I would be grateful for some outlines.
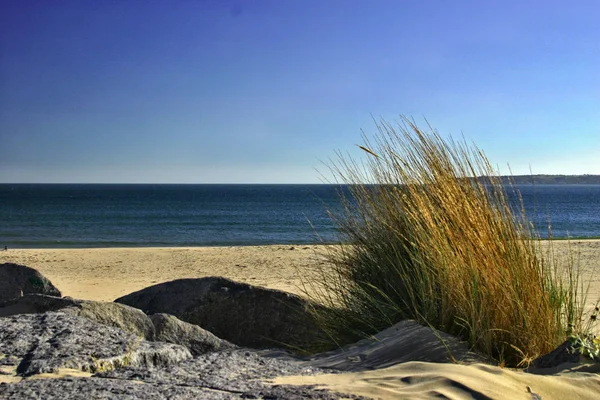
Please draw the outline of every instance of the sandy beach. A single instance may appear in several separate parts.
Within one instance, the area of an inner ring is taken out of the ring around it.
[[[74,249],[12,249],[0,252],[0,262],[13,262],[35,268],[50,279],[61,291],[64,296],[90,300],[111,301],[124,295],[158,283],[183,278],[196,278],[210,276],[222,276],[238,281],[300,294],[302,281],[308,269],[326,263],[324,246],[309,246],[271,245],[267,246],[164,248],[96,248]],[[589,303],[600,298],[600,240],[580,240],[571,242],[561,240],[552,242],[559,260],[565,260],[569,255],[568,246],[572,249],[571,253],[581,266],[583,281],[591,283],[588,298]]]
[[[87,300],[110,301],[124,295],[158,283],[184,278],[197,278],[209,276],[221,276],[255,285],[299,293],[303,271],[319,263],[324,263],[323,250],[322,246],[307,246],[274,245],[270,246],[163,248],[97,248],[75,249],[11,249],[0,253],[0,262],[11,262],[29,266],[36,269],[51,280],[64,296]]]
[[[274,245],[268,246],[233,247],[165,248],[32,249],[12,249],[0,252],[0,262],[13,262],[33,267],[50,279],[66,296],[82,299],[109,301],[151,285],[180,278],[195,278],[209,276],[223,276],[239,281],[301,294],[302,278],[311,267],[325,263],[325,248],[321,246],[297,246]],[[535,398],[554,399],[570,398],[592,399],[600,392],[600,374],[586,372],[566,373],[550,376],[541,376],[479,364],[467,366],[463,365],[408,362],[372,371],[308,377],[287,377],[274,380],[274,384],[310,384],[344,393],[361,395],[382,399],[407,398],[430,398],[443,395],[449,398],[464,399],[475,397],[529,399]],[[571,242],[555,240],[553,247],[559,258],[569,257],[568,246],[572,249],[571,253],[580,264],[583,274],[583,281],[590,284],[587,307],[591,308],[600,295],[600,274],[594,272],[600,271],[600,240],[580,240]]]

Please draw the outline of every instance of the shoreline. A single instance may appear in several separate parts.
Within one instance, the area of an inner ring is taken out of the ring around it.
[[[8,247],[8,251],[14,250],[18,251],[31,250],[38,250],[42,251],[51,250],[85,250],[108,249],[126,250],[131,249],[153,249],[158,250],[162,249],[167,250],[187,249],[220,248],[246,248],[279,246],[284,247],[306,247],[304,246],[315,247],[334,246],[340,243],[334,242],[329,243],[293,243],[247,244],[201,245],[194,246],[180,245],[173,246],[163,245],[158,246],[154,245],[146,246],[142,245],[120,246],[93,246],[71,247]],[[0,255],[5,250],[0,247]],[[598,239],[584,239],[587,240],[600,240],[600,236]]]
[[[13,247],[4,244],[0,245],[0,252],[4,251],[4,246],[8,246],[8,250],[75,250],[98,249],[185,249],[212,248],[256,247],[283,246],[292,246],[296,247],[307,246],[332,246],[339,245],[340,242],[316,242],[306,243],[296,242],[294,243],[268,243],[248,244],[244,243],[238,244],[218,244],[196,245],[150,245],[136,244],[128,245],[102,246],[84,245],[75,247],[71,246],[31,247]],[[544,238],[540,238],[539,242],[546,242],[550,241],[557,242],[581,242],[600,241],[600,236],[595,237],[553,237],[552,239]],[[532,239],[537,241],[538,239]]]

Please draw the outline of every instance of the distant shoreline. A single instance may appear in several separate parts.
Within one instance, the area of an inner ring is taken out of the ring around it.
[[[100,245],[96,246],[91,245],[71,246],[36,246],[34,245],[26,247],[8,246],[8,251],[15,250],[39,250],[43,251],[50,250],[88,250],[103,249],[124,250],[147,249],[168,249],[172,250],[185,249],[222,248],[235,248],[256,247],[274,246],[292,248],[331,246],[336,246],[344,243],[336,242],[321,242],[317,243],[313,242],[309,243],[298,242],[294,243],[260,243],[250,244],[246,243],[240,244],[222,244],[190,245],[186,244],[178,245],[159,245],[155,244],[147,245],[126,245],[120,244],[113,246]],[[552,239],[543,237],[538,240],[545,242],[550,240],[563,242],[566,241],[578,242],[589,241],[600,241],[600,236],[594,236],[590,237],[552,237]],[[0,245],[0,257],[4,252],[4,245]]]
[[[534,175],[504,175],[500,176],[503,182],[503,183],[522,184],[553,185],[575,185],[590,184],[595,185],[600,184],[600,175],[554,175],[536,174]]]
[[[88,183],[78,182],[69,183],[63,182],[52,183],[20,182],[0,182],[0,185],[14,185],[67,186],[71,185],[92,186],[189,186],[279,186],[283,185],[290,186],[339,186],[341,185],[336,183],[176,183],[164,183],[159,182],[151,183],[122,183],[92,182]],[[531,175],[499,175],[504,183],[525,184],[589,184],[600,184],[600,175],[592,174],[573,175],[557,174],[535,174]],[[342,186],[348,186],[345,184],[341,184]]]

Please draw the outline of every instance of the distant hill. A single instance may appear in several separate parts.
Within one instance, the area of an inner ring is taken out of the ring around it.
[[[515,184],[535,184],[539,185],[550,184],[554,185],[559,184],[569,185],[570,184],[600,184],[600,175],[544,175],[540,174],[538,175],[526,175],[504,176],[500,177],[505,181],[511,181]]]

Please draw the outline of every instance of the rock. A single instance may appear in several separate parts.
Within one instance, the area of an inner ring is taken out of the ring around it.
[[[578,363],[581,359],[581,348],[575,345],[572,341],[567,340],[551,352],[541,356],[532,361],[531,366],[533,368],[551,368],[556,367],[564,363]]]
[[[271,386],[256,382],[246,391],[229,390],[226,386],[222,388],[211,386],[193,386],[185,384],[153,383],[148,383],[136,378],[132,380],[93,378],[30,379],[10,384],[0,384],[0,398],[15,400],[84,400],[96,399],[133,400],[137,399],[150,400],[161,400],[165,399],[182,400],[192,399],[215,400],[250,399],[277,400],[325,400],[348,399],[363,399],[363,397],[336,393],[308,386],[297,386],[285,385]]]
[[[0,354],[6,355],[3,359],[5,365],[17,365],[16,372],[23,376],[54,372],[62,368],[74,369],[93,372],[109,370],[123,366],[158,367],[180,362],[192,357],[186,348],[173,344],[158,342],[148,342],[132,334],[113,327],[97,323],[85,318],[61,312],[48,312],[41,314],[23,314],[0,318]]]
[[[154,327],[148,316],[144,314],[141,310],[121,304],[108,302],[86,301],[81,301],[81,310],[72,309],[75,314],[79,316],[84,317],[102,324],[112,326],[134,334],[147,340],[154,340]]]
[[[0,302],[14,299],[22,296],[26,294],[35,293],[61,297],[61,293],[52,283],[35,269],[25,266],[11,263],[0,264]]]
[[[148,314],[163,313],[171,314],[184,321],[197,325],[221,338],[238,345],[256,348],[281,347],[285,346],[298,347],[308,347],[321,332],[306,309],[316,306],[308,301],[292,294],[276,290],[262,288],[219,277],[209,277],[197,279],[182,279],[155,285],[122,297],[114,301],[140,309]]]
[[[149,317],[140,310],[123,304],[72,299],[33,294],[25,296],[0,304],[0,317],[24,314],[44,313],[50,311],[61,311],[68,314],[83,317],[102,324],[118,328],[144,338],[149,341],[161,341],[182,345],[196,355],[234,346],[226,341],[222,340],[198,326],[181,321],[175,317],[165,314],[156,314]]]
[[[219,390],[242,393],[251,391],[257,388],[256,381],[271,379],[278,376],[295,375],[312,375],[325,372],[332,372],[312,367],[308,367],[293,361],[262,357],[252,350],[246,349],[230,349],[219,352],[209,353],[181,363],[158,369],[145,369],[137,367],[108,371],[95,376],[113,379],[123,379],[130,380],[136,378],[146,383],[154,384],[158,383],[170,385],[186,385],[200,387],[212,387]]]
[[[217,337],[209,332],[196,325],[184,322],[171,315],[161,313],[151,315],[150,319],[154,325],[155,332],[155,336],[154,340],[177,344],[181,345],[189,349],[194,356],[225,349],[236,347],[230,343]]]
[[[104,379],[91,377],[92,378],[31,379],[9,384],[0,384],[0,398],[16,400],[37,400],[42,398],[46,400],[79,400],[102,399],[125,399],[129,400],[136,399],[158,400],[165,399],[201,399],[222,400],[235,398],[224,393],[219,393],[207,388],[183,387],[172,385],[167,386],[158,384],[154,385],[148,384],[138,381]],[[43,393],[43,397],[39,396]]]
[[[584,372],[597,374],[600,373],[600,364],[597,359],[589,358],[584,350],[584,346],[589,346],[593,337],[582,339],[577,339],[571,338],[565,341],[554,350],[533,360],[529,366],[524,370],[529,373],[546,375],[561,373],[565,371],[574,372]],[[590,341],[585,344],[583,340],[587,339]]]
[[[60,311],[34,314],[20,314],[0,318],[0,370],[7,371],[9,366],[14,366],[19,375],[0,375],[0,398],[65,400],[72,399],[187,399],[191,398],[214,399],[320,399],[359,398],[355,396],[342,395],[308,386],[272,385],[264,380],[284,375],[310,375],[326,372],[294,361],[264,358],[251,350],[231,348],[194,357],[183,346],[159,342],[150,343],[130,333],[77,316]],[[156,321],[171,321],[169,317],[155,316]],[[90,371],[95,375],[77,374],[75,370]],[[65,369],[69,369],[74,376],[63,376]]]
[[[119,328],[149,340],[154,340],[154,327],[151,320],[143,312],[138,309],[121,304],[109,302],[102,302],[83,300],[78,300],[67,297],[65,298],[35,294],[31,294],[9,301],[0,304],[0,317],[21,314],[43,313],[49,311],[56,311],[61,310],[66,313],[83,317],[102,324]]]

